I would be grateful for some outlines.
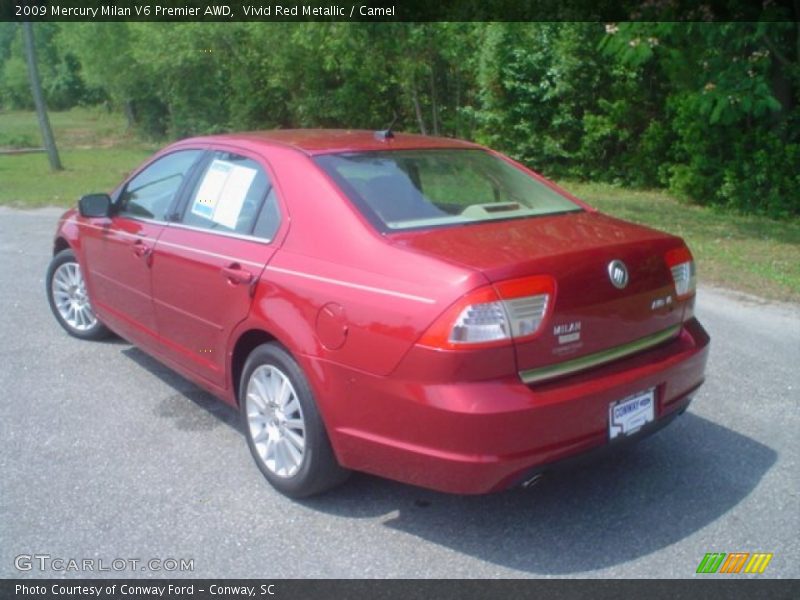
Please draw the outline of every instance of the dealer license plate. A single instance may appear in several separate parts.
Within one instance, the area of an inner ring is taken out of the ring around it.
[[[613,440],[618,437],[630,435],[636,432],[646,424],[654,421],[655,415],[654,405],[655,401],[654,388],[638,393],[616,402],[609,404],[609,439]]]

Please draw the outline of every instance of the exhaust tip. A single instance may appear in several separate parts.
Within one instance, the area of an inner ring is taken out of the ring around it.
[[[521,487],[525,489],[529,489],[539,483],[543,477],[543,473],[538,473],[525,480],[521,483]]]

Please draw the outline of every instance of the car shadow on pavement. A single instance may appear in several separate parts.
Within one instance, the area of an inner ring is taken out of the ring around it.
[[[210,430],[222,424],[227,425],[244,435],[237,409],[226,404],[134,346],[129,346],[121,352],[126,356],[173,388],[176,393],[160,399],[154,410],[156,416],[174,420],[176,428],[185,431],[195,431]]]
[[[324,495],[299,502],[312,510],[347,518],[379,519],[386,526],[502,567],[543,575],[565,575],[610,567],[645,556],[684,539],[718,519],[749,495],[777,459],[777,453],[767,446],[688,411],[662,431],[632,447],[625,448],[592,463],[549,474],[535,487],[482,496],[459,496],[440,493],[355,472],[344,485]],[[173,418],[177,429],[209,429],[225,424],[243,434],[237,409],[226,405],[133,346],[121,352],[174,388],[177,393],[161,400],[155,409],[158,416]]]
[[[339,516],[368,518],[396,512],[384,525],[491,563],[535,574],[563,575],[605,568],[642,557],[684,539],[721,517],[749,495],[778,457],[771,448],[689,412],[649,439],[590,464],[551,474],[529,490],[518,489],[486,496],[452,496],[362,475],[355,475],[343,487],[320,498],[303,502],[310,508]]]
[[[98,340],[93,340],[92,344],[99,344],[113,346],[130,346],[129,342],[113,333],[112,332],[109,336]]]

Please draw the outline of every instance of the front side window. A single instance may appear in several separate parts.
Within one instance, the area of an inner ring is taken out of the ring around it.
[[[545,184],[490,153],[480,150],[456,150],[433,149],[407,151],[403,150],[323,155],[316,157],[316,162],[331,176],[366,215],[387,229],[398,230],[544,215],[581,210],[577,205]]]
[[[126,186],[119,200],[118,214],[128,216],[160,220],[165,220],[172,202],[192,166],[203,152],[199,150],[185,150],[169,154],[158,159],[135,176]]]
[[[228,152],[217,151],[201,176],[189,200],[182,219],[182,224],[217,231],[247,235],[256,235],[269,239],[277,227],[272,228],[269,223],[258,223],[271,218],[273,222],[277,222],[278,218],[274,192],[270,181],[262,166],[252,159]]]

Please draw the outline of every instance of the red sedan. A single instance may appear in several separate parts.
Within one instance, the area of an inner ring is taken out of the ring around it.
[[[339,484],[351,468],[451,493],[484,493],[533,482],[544,472],[581,455],[641,439],[684,411],[703,380],[710,339],[694,316],[695,272],[691,253],[680,238],[603,215],[539,175],[489,149],[464,141],[381,132],[306,130],[211,136],[180,141],[157,153],[110,195],[87,195],[60,219],[47,278],[48,299],[58,322],[75,338],[94,339],[115,332],[231,405],[239,407],[255,462],[275,489],[293,497],[309,496]]]

